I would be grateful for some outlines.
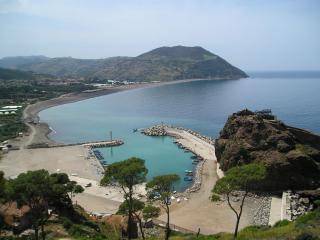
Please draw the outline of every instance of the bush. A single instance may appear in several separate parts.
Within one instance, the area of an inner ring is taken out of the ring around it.
[[[97,231],[99,231],[100,230],[98,224],[95,223],[91,221],[86,221],[82,224],[93,229]]]
[[[211,199],[212,202],[216,202],[221,200],[219,195],[217,194],[212,194]]]
[[[284,219],[286,220],[281,220],[275,223],[273,227],[280,227],[285,226],[291,223],[289,222],[291,221]]]
[[[73,224],[68,231],[70,235],[75,236],[87,236],[88,234],[89,233],[80,226],[75,224]]]
[[[319,209],[314,210],[314,211],[299,217],[295,222],[295,225],[299,228],[303,228],[307,225],[314,224],[316,224],[320,222],[320,209]]]
[[[314,203],[317,208],[320,208],[320,200],[315,200]]]
[[[305,233],[301,233],[303,234],[298,235],[296,239],[297,240],[318,240],[319,238],[315,236],[311,235],[313,234]]]
[[[241,231],[244,232],[256,232],[266,230],[270,228],[269,226],[257,225],[258,226],[253,225],[255,226],[250,226],[246,227]]]
[[[64,217],[63,222],[62,224],[65,229],[68,230],[72,227],[73,223],[67,218],[65,218]]]

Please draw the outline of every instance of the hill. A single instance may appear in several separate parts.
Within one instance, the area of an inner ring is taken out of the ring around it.
[[[0,68],[0,80],[32,80],[35,78],[33,73],[31,72],[29,72],[17,70],[2,68]]]
[[[5,57],[1,59],[0,60],[0,66],[4,68],[10,68],[15,69],[20,67],[25,64],[29,64],[40,63],[50,59],[50,58],[43,56],[18,56],[16,57]]]
[[[253,162],[259,162],[263,164],[267,167],[268,176],[263,186],[261,186],[264,190],[269,189],[273,190],[300,189],[308,189],[317,188],[320,183],[320,136],[311,133],[304,130],[290,127],[279,121],[272,114],[261,112],[256,113],[248,110],[244,110],[233,114],[229,117],[215,144],[217,158],[222,170],[225,171],[237,165],[247,164]]]
[[[25,82],[30,82],[31,80],[44,81],[55,81],[58,79],[54,76],[49,74],[41,74],[35,73],[31,71],[25,71],[13,69],[3,68],[0,67],[0,80],[8,81],[11,80],[20,82],[24,81]]]
[[[61,77],[65,76],[76,77],[80,77],[90,81],[111,79],[121,81],[168,81],[186,79],[237,79],[247,77],[246,73],[233,66],[220,57],[200,47],[192,47],[176,46],[174,47],[161,47],[135,57],[117,57],[101,59],[86,59],[64,58],[46,58],[42,60],[38,59],[32,62],[28,61],[19,57],[15,60],[16,63],[20,62],[20,64],[15,64],[14,67],[21,70],[32,71],[37,73],[50,74]],[[8,66],[8,59],[1,59],[0,66]],[[13,61],[11,57],[10,61]]]

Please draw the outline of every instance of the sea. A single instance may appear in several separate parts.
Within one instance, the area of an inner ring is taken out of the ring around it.
[[[297,71],[293,72],[249,72],[250,78],[235,80],[208,80],[188,82],[125,91],[49,108],[39,113],[41,121],[48,123],[54,131],[50,134],[50,138],[58,142],[69,143],[110,139],[112,133],[113,139],[120,139],[124,141],[124,145],[118,147],[104,148],[100,150],[108,164],[135,156],[144,159],[148,170],[148,180],[155,176],[165,174],[178,174],[181,178],[180,182],[176,184],[176,189],[180,191],[190,186],[190,182],[183,181],[185,170],[192,170],[196,167],[192,163],[192,153],[188,153],[174,145],[172,137],[149,137],[132,130],[139,129],[162,123],[179,126],[192,129],[205,135],[217,138],[229,115],[245,108],[253,110],[271,109],[278,119],[292,126],[305,129],[320,134],[320,72]]]

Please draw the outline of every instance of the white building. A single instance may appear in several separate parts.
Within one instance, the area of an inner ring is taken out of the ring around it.
[[[1,108],[3,109],[16,109],[21,108],[23,107],[19,105],[17,106],[5,106]]]

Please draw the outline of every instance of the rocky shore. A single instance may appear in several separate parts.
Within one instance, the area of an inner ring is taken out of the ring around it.
[[[163,125],[158,125],[154,126],[151,126],[153,127],[146,128],[142,130],[142,133],[148,136],[166,136],[168,135],[165,129],[165,126]]]

